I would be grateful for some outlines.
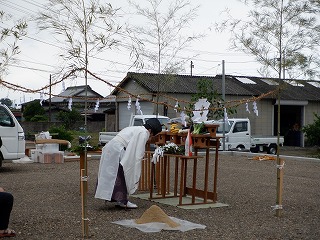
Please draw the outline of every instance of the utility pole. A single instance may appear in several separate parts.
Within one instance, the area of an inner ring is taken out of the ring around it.
[[[51,75],[50,73],[49,84],[49,123],[51,123],[51,98],[52,88],[51,90],[52,82]]]
[[[222,60],[222,95],[223,103],[223,107],[226,107],[224,106],[225,104],[225,62],[226,61]],[[223,123],[223,151],[225,151],[225,123],[226,125],[225,118],[225,112],[224,112]],[[224,111],[224,108],[223,110]]]
[[[194,67],[193,61],[191,61],[190,66],[191,74],[190,74],[192,77],[192,70]]]
[[[283,52],[283,68],[282,66],[283,70],[282,69],[283,72],[283,80],[285,80],[285,72],[286,58],[285,49]]]

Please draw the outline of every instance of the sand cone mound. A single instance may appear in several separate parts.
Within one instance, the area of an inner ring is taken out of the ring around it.
[[[152,205],[151,207],[144,212],[140,218],[135,220],[136,223],[139,224],[149,223],[154,222],[158,222],[165,223],[172,228],[176,228],[176,227],[180,226],[180,224],[175,222],[169,218],[163,210],[159,207],[155,205]]]

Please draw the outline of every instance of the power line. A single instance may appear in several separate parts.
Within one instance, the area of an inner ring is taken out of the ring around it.
[[[186,47],[185,51],[200,53],[214,55],[222,55],[224,56],[229,55],[233,54],[231,55],[240,54],[237,52],[229,53],[217,52],[213,52],[200,50],[187,48]],[[51,43],[38,39],[33,38],[29,36],[26,36],[29,38],[39,42],[59,48],[61,48],[61,47]],[[220,62],[220,60],[218,61],[206,60],[208,59],[192,58],[198,61],[209,62]],[[36,4],[32,3],[29,1],[24,1],[40,8],[48,10],[47,8],[43,7],[43,5]],[[120,43],[120,46],[127,48],[130,48],[131,46],[127,44]],[[127,38],[129,35],[122,33],[118,33],[122,36]],[[177,56],[175,57],[182,59],[187,59],[187,57]],[[105,29],[100,26],[94,26],[103,30]],[[57,13],[56,12],[50,9],[53,13]],[[33,12],[35,12],[36,11],[30,10],[28,11]],[[243,63],[241,62],[233,62],[236,63]],[[249,61],[252,62],[254,61]]]
[[[52,73],[52,72],[47,70],[36,68],[29,67],[25,66],[21,66],[13,64],[8,64],[8,66],[19,68],[21,68],[31,70],[39,71],[41,72]]]
[[[127,64],[116,61],[113,61],[106,59],[94,56],[91,57],[94,59],[111,63],[115,65],[125,66],[126,67],[131,68],[132,66],[131,64]],[[50,43],[50,42],[29,36],[25,36],[28,38],[34,41],[40,42],[47,45],[52,46],[56,48],[67,50],[65,47],[62,47],[56,44]],[[210,63],[220,63],[221,61],[210,60],[197,57],[192,57],[194,61]],[[190,49],[186,49],[187,51],[200,53],[211,54],[215,55],[224,54],[224,53],[213,52],[197,50]],[[47,72],[49,71],[37,68],[25,67],[15,65],[15,67],[19,67],[36,71],[40,71]],[[20,8],[18,8],[9,4],[5,5],[8,6],[14,9],[23,13],[28,13],[27,11],[20,9],[21,5],[16,5],[20,7]],[[236,64],[249,63],[256,62],[254,61],[233,61],[227,63],[232,64]],[[43,5],[36,4],[29,1],[24,1],[30,4],[39,8],[46,9]],[[185,60],[189,60],[191,58],[190,57],[176,56],[176,58]],[[120,43],[120,47],[121,46],[127,49],[131,46],[127,44]],[[207,72],[216,67],[215,66],[201,72]],[[114,72],[123,73],[123,71],[110,70],[106,70],[109,71]],[[30,12],[34,13],[35,11],[31,10],[28,8],[23,8],[26,9]],[[121,35],[124,37],[129,37],[129,35],[123,34]],[[43,65],[45,64],[33,62],[35,64]],[[149,70],[153,71],[153,69],[144,68],[145,70]],[[123,52],[119,50],[119,53],[123,54]],[[97,28],[101,28],[100,26],[96,26]],[[55,67],[53,66],[51,65],[51,67]]]

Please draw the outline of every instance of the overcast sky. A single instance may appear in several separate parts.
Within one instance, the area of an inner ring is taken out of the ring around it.
[[[193,75],[212,76],[222,73],[221,61],[225,59],[225,68],[226,74],[249,76],[259,76],[257,70],[259,66],[253,58],[242,53],[228,50],[229,44],[229,38],[228,34],[217,33],[213,30],[210,30],[210,26],[216,22],[221,20],[224,15],[222,13],[227,7],[235,17],[245,17],[248,9],[243,4],[236,0],[221,1],[205,0],[193,1],[200,6],[197,19],[192,24],[190,31],[195,32],[205,32],[207,36],[203,39],[195,42],[189,47],[178,55],[182,58],[198,55],[192,59],[194,66],[192,70]],[[33,89],[38,89],[48,84],[50,74],[55,72],[59,63],[59,59],[57,55],[60,49],[59,43],[55,42],[53,36],[47,33],[39,33],[31,22],[27,37],[20,42],[21,52],[18,57],[20,61],[9,68],[9,74],[4,79],[9,82],[25,87]],[[96,63],[92,67],[94,72],[99,73],[99,77],[115,85],[125,77],[128,71],[136,71],[128,66],[132,65],[129,59],[129,51],[112,50],[105,53],[105,55],[101,56],[104,60]],[[20,18],[25,18],[36,13],[46,1],[40,0],[0,0],[0,9],[13,15],[15,19]],[[40,98],[40,93],[35,93],[31,94],[10,90],[0,87],[0,98],[8,97],[13,100],[17,104],[27,101]],[[97,80],[89,79],[88,83],[94,91],[98,92],[103,96],[107,96],[113,88]],[[115,7],[121,7],[121,12],[125,18],[135,19],[132,14],[132,9],[128,8],[127,0],[105,0],[110,3]],[[85,84],[83,77],[71,80],[65,80],[65,87]],[[52,94],[59,94],[62,89],[62,84],[58,84],[52,88]],[[190,63],[187,63],[183,72],[178,74],[190,74]],[[144,69],[139,72],[151,72],[147,69]],[[144,0],[137,1],[142,4]],[[47,89],[44,93],[48,93]],[[47,94],[44,98],[48,98]]]

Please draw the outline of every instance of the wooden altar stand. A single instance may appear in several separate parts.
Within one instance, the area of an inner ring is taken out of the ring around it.
[[[155,164],[151,162],[153,152],[147,150],[142,166],[142,173],[139,188],[139,190],[145,191],[149,191],[149,199],[152,200],[168,198],[179,198],[178,206],[215,203],[217,202],[217,185],[218,163],[218,151],[220,144],[220,137],[213,137],[208,134],[204,134],[202,135],[192,135],[194,151],[193,156],[189,156],[172,154],[166,154]],[[210,149],[214,149],[214,160],[210,170]],[[199,173],[198,170],[199,163],[203,164],[201,161],[204,161],[204,168],[204,172]],[[188,172],[192,171],[192,179],[188,179]],[[191,197],[191,201],[185,201],[187,195]],[[199,150],[204,150],[204,155],[199,155]],[[198,186],[200,181],[204,183],[202,187]],[[210,180],[214,184],[209,186]],[[188,164],[188,162],[193,162],[193,164]],[[170,166],[173,162],[174,166]]]

